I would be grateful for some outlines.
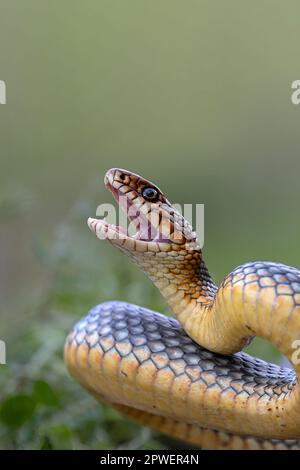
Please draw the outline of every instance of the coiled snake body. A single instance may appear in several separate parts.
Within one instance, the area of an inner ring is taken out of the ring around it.
[[[111,169],[105,176],[106,185],[128,216],[136,231],[136,236],[131,236],[123,229],[103,220],[89,219],[88,225],[99,238],[105,238],[135,261],[148,275],[159,289],[177,320],[143,308],[122,302],[107,302],[93,308],[71,331],[65,343],[65,361],[70,372],[79,383],[99,400],[108,403],[137,422],[174,437],[204,448],[221,449],[300,449],[300,417],[299,358],[296,350],[300,345],[300,270],[280,264],[264,262],[249,263],[239,267],[226,277],[220,287],[216,287],[206,267],[195,233],[190,225],[174,208],[157,187],[145,179],[125,170]],[[252,357],[240,351],[256,334],[270,341],[293,363],[294,370],[285,369]]]

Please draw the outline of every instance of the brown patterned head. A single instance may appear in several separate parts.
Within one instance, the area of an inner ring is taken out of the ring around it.
[[[125,228],[110,224],[104,219],[88,218],[88,227],[101,239],[106,238],[115,246],[136,258],[140,254],[148,252],[157,253],[161,252],[167,253],[198,250],[199,248],[196,234],[193,230],[191,225],[172,205],[157,186],[143,178],[131,172],[121,169],[111,169],[106,174],[104,180],[105,184],[127,216],[130,226],[134,228],[135,234],[131,236]]]

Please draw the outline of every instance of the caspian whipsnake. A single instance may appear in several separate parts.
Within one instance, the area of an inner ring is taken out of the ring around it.
[[[191,226],[166,198],[160,190],[150,182],[126,170],[112,169],[105,175],[105,184],[122,207],[135,227],[137,233],[132,237],[122,228],[110,224],[103,219],[88,219],[89,228],[100,238],[105,238],[138,264],[159,289],[176,319],[170,318],[144,308],[122,302],[107,302],[94,307],[73,329],[66,340],[65,361],[72,376],[86,389],[99,400],[109,404],[134,420],[161,432],[201,447],[217,449],[300,449],[300,366],[293,360],[294,346],[300,338],[300,270],[280,264],[267,262],[253,262],[238,267],[226,277],[218,289],[206,268],[196,235]],[[293,363],[294,370],[285,369],[240,352],[253,336],[259,336],[269,341]]]

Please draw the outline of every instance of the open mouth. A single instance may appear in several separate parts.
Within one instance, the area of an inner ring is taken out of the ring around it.
[[[136,241],[151,243],[149,242],[169,242],[159,229],[162,219],[162,215],[157,206],[151,207],[152,205],[146,204],[142,197],[138,196],[132,189],[128,190],[122,183],[110,181],[106,178],[105,181],[106,186],[120,207],[126,215],[129,223],[128,227],[124,227],[110,223],[104,218],[98,219],[90,217],[87,222],[90,229],[95,232],[98,238],[113,240],[123,240],[130,239]],[[129,231],[135,232],[132,236]]]

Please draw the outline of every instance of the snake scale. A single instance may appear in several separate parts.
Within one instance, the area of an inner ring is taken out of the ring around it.
[[[295,359],[295,345],[300,338],[300,271],[295,268],[268,262],[252,262],[238,267],[225,278],[219,288],[214,283],[204,262],[197,236],[189,222],[176,210],[157,186],[143,178],[126,170],[112,169],[105,174],[105,184],[127,215],[136,232],[132,237],[124,228],[109,224],[106,220],[90,218],[87,225],[99,238],[107,240],[131,258],[150,278],[161,292],[176,319],[167,317],[142,307],[122,302],[106,302],[91,309],[87,316],[77,323],[66,339],[64,355],[67,367],[72,376],[99,401],[107,403],[136,422],[168,435],[200,447],[210,449],[300,449],[300,412],[299,361]],[[252,357],[241,351],[255,335],[271,342],[293,364],[294,370],[283,368]]]

